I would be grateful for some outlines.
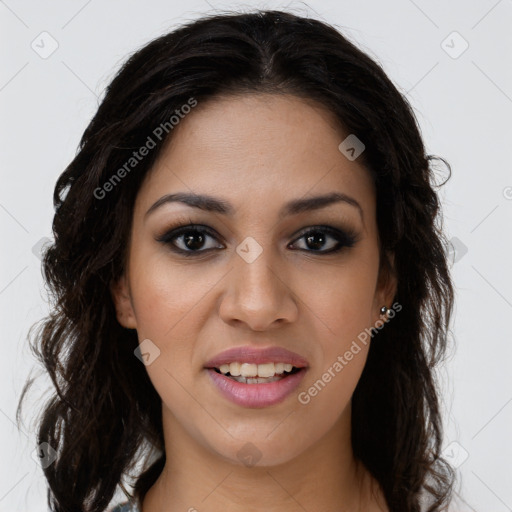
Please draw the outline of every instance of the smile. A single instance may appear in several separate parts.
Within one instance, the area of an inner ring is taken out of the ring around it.
[[[229,364],[224,364],[214,370],[238,382],[248,384],[259,384],[279,381],[289,375],[298,372],[299,368],[295,367],[290,363],[274,363],[274,362],[259,364],[233,362]]]

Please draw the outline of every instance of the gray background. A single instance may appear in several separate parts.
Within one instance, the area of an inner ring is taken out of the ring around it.
[[[0,0],[1,67],[0,71],[1,147],[0,229],[2,242],[0,284],[0,327],[2,335],[0,429],[3,450],[0,459],[0,511],[46,511],[45,486],[40,465],[33,460],[33,426],[30,416],[20,432],[14,423],[17,398],[34,362],[26,342],[28,328],[48,312],[37,249],[44,237],[51,238],[52,196],[55,180],[73,157],[81,135],[98,105],[98,97],[128,54],[175,25],[205,14],[228,9],[281,8],[323,19],[335,26],[379,62],[412,103],[421,126],[428,152],[445,157],[451,163],[454,175],[442,191],[445,230],[455,246],[453,272],[457,293],[453,332],[456,348],[440,375],[446,424],[446,455],[458,468],[459,488],[464,499],[454,503],[452,511],[512,511],[511,463],[512,381],[509,368],[512,352],[508,329],[512,313],[511,227],[512,217],[511,127],[512,107],[512,0],[453,1],[399,0],[280,2],[226,2],[190,0],[185,4],[161,0],[134,1],[58,0],[51,2]],[[27,412],[38,410],[48,382],[39,378]]]

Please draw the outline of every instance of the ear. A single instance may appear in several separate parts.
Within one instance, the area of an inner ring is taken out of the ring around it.
[[[131,295],[126,276],[123,274],[119,280],[112,283],[110,289],[116,312],[116,317],[118,321],[123,327],[131,329],[136,329],[137,325],[132,303],[131,299]]]
[[[377,319],[381,318],[380,310],[382,306],[391,307],[397,291],[397,278],[394,266],[394,253],[387,251],[383,255],[380,266],[378,280],[375,294],[374,305],[374,318]]]

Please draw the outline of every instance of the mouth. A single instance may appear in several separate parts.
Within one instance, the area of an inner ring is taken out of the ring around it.
[[[307,368],[293,368],[288,372],[285,371],[281,374],[275,374],[271,377],[252,377],[234,376],[222,373],[219,368],[210,368],[206,370],[211,382],[217,390],[224,398],[238,406],[246,408],[263,408],[276,405],[284,401],[291,396],[298,386],[307,372]]]
[[[309,363],[305,358],[296,353],[278,346],[258,347],[251,345],[229,348],[204,364],[204,368],[207,372],[211,382],[224,398],[239,406],[251,408],[260,408],[275,405],[283,401],[292,394],[299,385],[308,369]]]
[[[262,384],[276,382],[286,378],[297,373],[303,369],[290,363],[276,363],[272,362],[260,364],[249,363],[231,362],[233,363],[220,365],[219,367],[207,368],[214,371],[218,374],[222,375],[237,382],[245,384]]]

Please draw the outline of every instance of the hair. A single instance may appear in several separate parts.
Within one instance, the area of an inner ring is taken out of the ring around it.
[[[121,485],[140,459],[146,463],[135,477],[134,492],[142,498],[161,473],[165,463],[160,399],[140,361],[133,354],[138,345],[137,331],[123,328],[118,322],[109,286],[124,273],[134,202],[142,182],[170,137],[169,118],[192,98],[199,103],[225,95],[261,93],[293,95],[316,102],[334,115],[345,132],[355,134],[366,145],[361,160],[370,173],[376,189],[376,212],[382,264],[397,276],[396,300],[403,308],[378,334],[378,343],[371,343],[367,361],[352,398],[352,444],[354,453],[380,485],[391,512],[419,512],[426,498],[429,512],[444,510],[451,498],[454,472],[441,456],[442,424],[435,368],[446,354],[453,297],[432,162],[436,157],[427,155],[412,107],[386,75],[382,67],[343,36],[337,29],[321,21],[273,10],[211,15],[188,23],[148,43],[128,58],[109,85],[94,117],[83,134],[75,157],[58,179],[54,192],[53,242],[43,255],[43,275],[50,288],[53,305],[30,346],[52,381],[55,389],[38,419],[37,443],[47,443],[56,450],[56,460],[43,470],[48,484],[48,503],[53,512],[104,511]],[[157,145],[106,194],[97,193],[149,138]],[[157,126],[166,126],[164,138],[154,137]],[[22,402],[32,380],[25,384],[18,408],[19,419]],[[159,454],[150,464],[148,453]]]

